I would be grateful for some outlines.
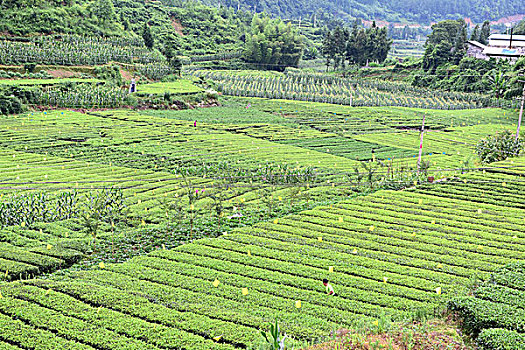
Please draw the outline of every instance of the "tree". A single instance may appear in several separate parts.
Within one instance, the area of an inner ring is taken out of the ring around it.
[[[473,41],[478,41],[479,43],[480,37],[480,29],[479,25],[476,25],[472,33],[471,34],[470,40]]]
[[[116,20],[116,15],[114,6],[112,0],[98,0],[91,4],[93,5],[90,8],[90,13],[95,17],[96,17],[100,24],[101,23],[112,22]]]
[[[523,20],[514,27],[514,34],[519,35],[525,35],[525,20]]]
[[[439,66],[448,62],[456,64],[463,58],[466,50],[465,47],[465,42],[467,38],[466,25],[465,20],[461,19],[459,20],[448,20],[437,23],[432,26],[432,33],[429,35],[425,44],[425,52],[423,57],[422,68],[425,70],[429,70],[433,71]]]
[[[303,37],[298,34],[296,30],[292,28],[291,24],[286,24],[279,19],[273,20],[266,16],[261,17],[254,15],[252,22],[252,33],[247,38],[244,54],[244,58],[246,62],[256,64],[259,68],[282,71],[287,67],[297,67],[302,56],[303,50]]]
[[[492,92],[494,97],[498,99],[503,97],[509,87],[509,80],[501,70],[497,70],[499,71],[495,71],[488,73],[485,77],[485,83]]]
[[[331,31],[328,31],[323,39],[322,53],[323,55],[326,59],[326,64],[327,70],[328,72],[328,69],[335,57],[335,46],[333,43],[333,39]]]
[[[479,40],[479,42],[485,45],[489,44],[488,43],[488,39],[490,35],[490,23],[487,19],[483,24],[481,28]]]
[[[147,22],[145,22],[143,31],[142,36],[146,47],[151,50],[154,46],[154,40],[153,36],[151,32],[151,29]]]

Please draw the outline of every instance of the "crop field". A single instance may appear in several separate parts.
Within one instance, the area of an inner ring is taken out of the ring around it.
[[[5,80],[0,80],[0,86],[3,85],[15,86],[20,85],[52,85],[64,83],[100,83],[104,81],[96,79],[88,79],[70,78],[68,79],[27,79]]]
[[[203,89],[196,86],[189,80],[180,79],[175,82],[163,83],[152,83],[143,85],[139,85],[137,93],[142,94],[162,94],[166,93],[179,94],[185,94],[196,93],[204,91]]]
[[[452,300],[464,300],[472,285],[525,258],[525,195],[522,190],[524,157],[517,158],[477,169],[473,147],[478,140],[499,130],[514,129],[516,110],[490,109],[460,110],[428,110],[405,107],[353,107],[320,103],[228,97],[222,107],[176,111],[152,111],[110,110],[82,113],[66,110],[32,112],[0,119],[0,349],[248,349],[275,318],[296,344],[327,339],[332,330],[362,326],[372,327],[380,319],[411,320],[421,314],[436,315]],[[481,299],[478,310],[487,302],[509,304],[521,296],[523,287],[500,279],[501,286],[483,285],[474,297]],[[424,136],[423,171],[416,173],[420,124],[424,114],[428,129]],[[523,313],[514,312],[514,322],[502,318],[500,328],[524,322]],[[336,296],[325,295],[321,279],[329,277]],[[164,84],[153,90],[186,89]],[[512,336],[522,337],[521,329],[512,328]]]
[[[357,107],[368,106],[396,106],[447,110],[470,109],[493,106],[518,108],[517,101],[509,101],[499,100],[483,95],[425,89],[414,87],[409,83],[380,80],[367,80],[352,78],[341,78],[321,73],[300,73],[288,72],[280,74],[262,75],[256,71],[209,71],[204,70],[192,72],[193,75],[213,82],[222,93],[230,96],[296,100],[301,101],[326,103],[340,105],[348,105]]]

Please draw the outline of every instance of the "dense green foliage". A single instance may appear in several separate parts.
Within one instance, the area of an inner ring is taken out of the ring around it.
[[[370,29],[359,28],[356,22],[351,32],[349,29],[338,26],[333,30],[326,33],[323,42],[322,52],[326,60],[327,69],[332,64],[335,70],[341,67],[344,69],[346,60],[350,64],[364,65],[370,62],[376,62],[383,63],[386,59],[393,40],[389,38],[386,27],[381,28],[377,28],[374,23]]]
[[[465,44],[467,40],[467,27],[465,21],[461,20],[449,20],[447,21],[440,22],[432,26],[432,34],[427,38],[426,45],[425,54],[423,58],[422,67],[425,70],[433,72],[435,71],[437,67],[445,63],[449,63],[458,64],[465,54],[466,50]]]
[[[493,136],[480,140],[476,146],[476,153],[484,164],[505,160],[511,157],[515,157],[519,155],[523,149],[522,141],[518,138],[516,138],[516,133],[507,130]]]
[[[273,20],[265,16],[261,17],[255,15],[252,21],[251,33],[247,35],[246,46],[244,54],[244,58],[248,63],[252,63],[261,69],[266,69],[284,71],[286,67],[297,67],[302,56],[303,50],[303,39],[290,24],[286,25],[279,19]]]
[[[491,0],[462,1],[444,0],[428,0],[424,1],[412,0],[408,1],[396,0],[385,2],[374,2],[366,0],[343,0],[333,1],[289,0],[276,2],[265,0],[221,0],[221,3],[234,8],[242,8],[267,13],[285,18],[313,17],[315,14],[320,15],[324,13],[336,13],[341,17],[347,19],[361,18],[366,19],[380,19],[393,21],[410,20],[426,23],[446,19],[462,17],[470,17],[475,21],[480,22],[488,18],[493,19],[521,13],[525,13],[525,6],[522,1],[516,0],[495,1]],[[209,0],[201,0],[205,3],[215,6],[216,2]]]

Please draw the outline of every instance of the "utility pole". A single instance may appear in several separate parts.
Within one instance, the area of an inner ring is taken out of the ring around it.
[[[525,81],[521,80],[518,80],[523,83],[524,83],[523,90],[521,105],[519,116],[518,123],[517,127],[516,140],[519,138],[520,128],[522,120],[524,107],[525,101]]]
[[[419,155],[417,165],[417,171],[419,175],[421,161],[422,155],[423,142],[424,128],[426,115],[424,115],[423,118],[421,130],[420,136],[420,140]]]

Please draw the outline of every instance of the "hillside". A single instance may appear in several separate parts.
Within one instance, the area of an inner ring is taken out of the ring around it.
[[[334,14],[338,17],[345,19],[373,19],[393,21],[414,21],[427,24],[432,21],[437,21],[445,19],[455,19],[459,17],[469,17],[476,22],[481,22],[487,18],[494,19],[510,15],[525,13],[525,2],[518,0],[505,0],[501,1],[489,0],[477,0],[473,1],[461,0],[430,0],[424,1],[410,0],[406,1],[396,0],[382,1],[364,0],[339,0],[335,1],[323,0],[319,1],[307,0],[287,0],[278,2],[263,0],[220,0],[222,4],[236,8],[243,8],[268,13],[285,18],[313,17],[314,14],[325,13]],[[202,0],[208,4],[216,4],[216,1],[208,0]],[[174,0],[164,0],[169,2]]]
[[[65,1],[46,1],[36,0],[25,2],[8,0],[0,2],[0,33],[7,37],[25,36],[59,34],[70,34],[86,36],[123,37],[140,39],[146,23],[150,27],[155,40],[154,47],[164,53],[170,47],[182,55],[210,54],[239,49],[247,26],[251,23],[252,14],[243,12],[234,13],[232,9],[209,7],[195,2],[185,2],[170,7],[158,1],[123,0]]]

